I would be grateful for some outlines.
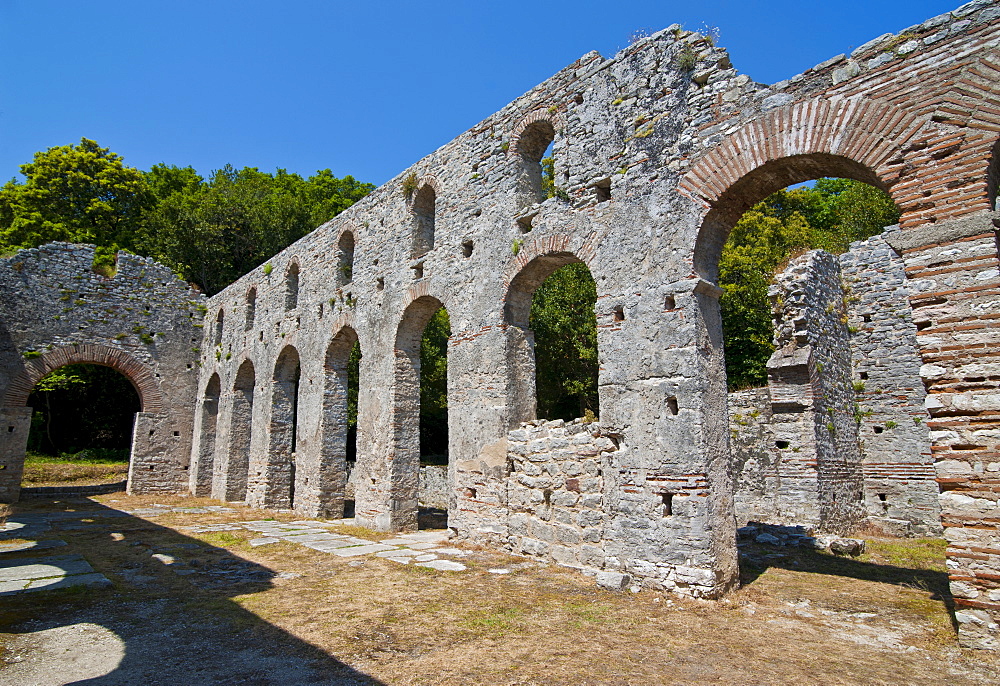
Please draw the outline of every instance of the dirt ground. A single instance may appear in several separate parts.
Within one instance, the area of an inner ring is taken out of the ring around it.
[[[116,513],[157,504],[175,506],[220,505],[217,501],[186,497],[130,497],[114,494],[86,499],[21,502],[19,513],[65,513],[53,522],[51,535],[67,542],[58,554],[78,554],[113,583],[103,588],[82,587],[0,596],[0,684],[378,684],[1000,684],[1000,656],[957,648],[953,631],[940,541],[870,540],[868,553],[851,560],[805,550],[744,545],[743,587],[722,602],[683,600],[648,591],[618,595],[596,589],[593,580],[577,572],[464,545],[466,572],[437,571],[376,557],[343,558],[288,542],[250,547],[254,532],[240,530],[194,533],[191,526],[262,519],[299,520],[297,515],[236,507],[230,512],[122,516]],[[3,553],[2,560],[38,554]]]

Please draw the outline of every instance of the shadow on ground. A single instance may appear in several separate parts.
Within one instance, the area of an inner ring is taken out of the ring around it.
[[[7,646],[0,656],[0,684],[87,684],[92,686],[178,684],[260,685],[271,684],[381,684],[240,606],[238,597],[271,589],[280,573],[155,523],[82,498],[69,500],[31,501],[9,519],[13,522],[26,522],[26,527],[0,533],[0,542],[22,539],[65,541],[67,546],[40,546],[1,555],[6,568],[20,560],[81,556],[111,584],[14,593],[4,597],[0,609],[0,631]]]
[[[949,613],[953,627],[957,633],[958,626],[955,617],[955,603],[950,591],[948,574],[942,571],[901,567],[864,561],[852,557],[838,556],[811,548],[791,545],[785,546],[774,546],[749,542],[740,542],[740,580],[742,587],[752,584],[770,568],[776,568],[805,573],[828,575],[889,584],[928,592],[930,599],[942,602]],[[791,533],[797,528],[789,527]]]

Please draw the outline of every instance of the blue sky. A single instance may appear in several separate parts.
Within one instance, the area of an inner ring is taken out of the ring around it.
[[[322,167],[379,185],[588,51],[612,56],[636,29],[658,30],[676,22],[690,29],[715,26],[737,69],[764,83],[779,81],[887,32],[895,32],[958,6],[957,0],[722,1],[599,2],[383,0],[377,3],[306,0],[88,0],[0,0],[0,181],[14,176],[36,151],[88,137],[124,156],[127,164],[145,169],[156,163],[191,165],[204,174],[227,163],[270,171],[280,167],[307,175]]]

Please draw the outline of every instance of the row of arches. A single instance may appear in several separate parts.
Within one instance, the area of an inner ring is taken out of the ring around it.
[[[200,417],[192,489],[198,494],[238,501],[245,500],[330,514],[342,511],[347,468],[371,444],[359,436],[357,416],[371,410],[360,390],[366,383],[358,333],[349,325],[342,325],[331,338],[325,352],[322,378],[304,380],[299,352],[293,344],[283,346],[270,373],[263,373],[250,359],[242,360],[229,388],[224,388],[220,372],[213,373],[205,383],[199,408]],[[594,282],[584,262],[568,252],[548,252],[531,261],[511,284],[511,297],[505,317],[528,358],[516,371],[520,391],[516,421],[534,419],[538,410],[567,419],[597,411],[596,331]],[[444,302],[430,295],[418,296],[402,311],[393,345],[392,452],[395,466],[413,471],[421,464],[448,463],[448,406],[454,379],[449,379],[447,353],[451,331]],[[559,359],[562,349],[553,350],[544,337],[565,339],[565,329],[549,331],[531,315],[533,295],[547,293],[543,287],[551,276],[553,308],[572,307],[583,336],[592,339],[594,351],[580,391],[564,381],[582,373],[565,367],[574,360]],[[303,411],[319,413],[304,430],[299,418]],[[542,329],[542,344],[536,349],[534,327]],[[565,285],[583,282],[582,298],[576,292]],[[417,504],[415,500],[402,506],[416,515]],[[544,364],[534,365],[535,354]]]

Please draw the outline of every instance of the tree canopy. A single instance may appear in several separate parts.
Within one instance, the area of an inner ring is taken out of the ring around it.
[[[307,178],[279,169],[273,174],[249,167],[238,169],[228,165],[204,178],[192,168],[158,164],[146,172],[125,165],[120,156],[85,138],[77,145],[59,146],[35,154],[33,162],[20,167],[26,181],[11,180],[0,189],[0,250],[34,247],[53,240],[88,243],[110,250],[125,249],[159,260],[212,295],[366,195],[375,187],[349,176],[339,179],[327,168]]]
[[[744,214],[734,227],[724,247],[720,261],[720,285],[724,291],[721,301],[727,379],[731,389],[759,386],[767,383],[766,362],[773,350],[771,311],[766,291],[774,277],[797,254],[819,248],[835,253],[845,252],[852,241],[861,240],[880,233],[884,227],[898,222],[899,213],[890,196],[877,188],[854,180],[825,178],[817,180],[813,186],[781,190],[766,198]]]

